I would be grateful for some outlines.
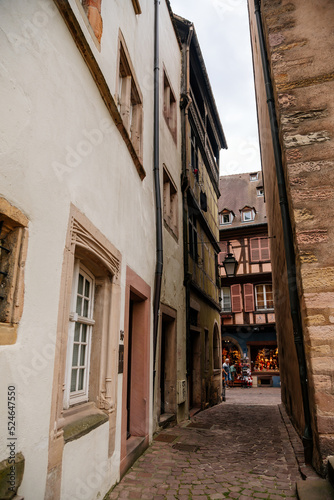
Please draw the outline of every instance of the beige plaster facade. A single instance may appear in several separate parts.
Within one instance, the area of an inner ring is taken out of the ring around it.
[[[325,0],[317,2],[293,0],[288,2],[283,0],[275,2],[261,1],[261,17],[274,95],[274,104],[277,116],[279,139],[292,232],[304,348],[306,357],[308,389],[313,437],[313,465],[324,474],[327,456],[333,454],[334,440],[333,333],[333,254],[334,234],[332,221],[333,207],[333,115],[334,111],[333,88],[333,25],[334,7],[332,2]],[[301,435],[304,429],[304,415],[288,294],[288,282],[275,165],[260,53],[259,39],[254,12],[254,0],[249,0],[249,7],[260,139],[269,230],[270,236],[276,236],[271,241],[277,331],[279,343],[283,402]]]
[[[219,196],[219,151],[227,147],[222,127],[210,85],[194,25],[187,20],[175,15],[175,20],[182,44],[182,76],[181,85],[182,99],[181,103],[182,143],[183,150],[182,161],[182,177],[184,249],[184,277],[186,292],[187,380],[189,407],[191,412],[221,402],[221,351],[219,289],[218,268],[219,238],[217,201]]]

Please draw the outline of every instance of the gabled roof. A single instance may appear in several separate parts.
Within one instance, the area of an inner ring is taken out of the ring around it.
[[[257,211],[255,207],[254,206],[246,205],[238,210],[241,211],[239,212],[246,210],[254,210],[256,214],[257,212]]]
[[[229,208],[226,207],[222,208],[220,211],[219,209],[219,214],[223,212],[224,211],[226,211],[233,214],[233,216],[235,216],[234,211]]]
[[[219,180],[219,187],[221,195],[218,201],[218,212],[220,213],[226,207],[236,215],[229,227],[242,227],[260,224],[267,224],[266,209],[263,196],[258,196],[257,191],[258,188],[263,186],[262,172],[258,172],[258,180],[254,181],[250,181],[250,173],[237,174],[233,175],[221,176]],[[241,211],[246,208],[254,209],[256,214],[254,221],[245,223],[241,221]],[[224,230],[224,226],[220,226],[220,230]]]

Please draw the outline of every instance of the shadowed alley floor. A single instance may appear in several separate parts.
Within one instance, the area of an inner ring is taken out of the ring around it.
[[[282,500],[282,498],[296,498],[296,481],[301,478],[297,459],[302,463],[302,450],[301,443],[285,414],[280,397],[280,389],[272,388],[255,388],[249,389],[234,388],[227,390],[225,402],[197,414],[192,419],[160,432],[144,455],[138,460],[121,481],[106,498],[111,499],[121,498],[198,500],[203,499],[221,499],[225,498],[242,500],[259,499]]]

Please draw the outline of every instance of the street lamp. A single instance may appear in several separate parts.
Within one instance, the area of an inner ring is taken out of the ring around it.
[[[224,260],[223,264],[226,274],[227,277],[235,277],[238,264],[238,262],[230,251],[230,242],[227,242],[228,248],[228,252]]]

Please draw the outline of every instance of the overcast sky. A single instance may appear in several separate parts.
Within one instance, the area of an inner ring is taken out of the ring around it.
[[[259,151],[254,88],[247,5],[247,0],[170,0],[173,12],[193,22],[199,41],[228,146],[228,150],[222,150],[220,158],[220,175],[229,175],[244,172],[257,171],[261,169]]]

